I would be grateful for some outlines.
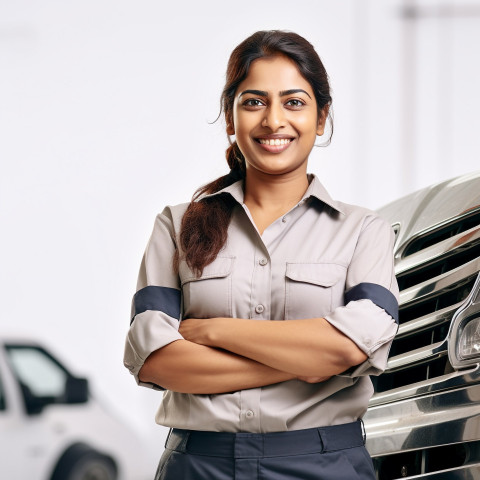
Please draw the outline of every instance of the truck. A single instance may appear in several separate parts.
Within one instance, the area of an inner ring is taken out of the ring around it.
[[[6,480],[145,480],[151,477],[151,469],[143,454],[142,448],[134,431],[115,416],[90,391],[88,380],[73,375],[59,359],[45,346],[28,337],[8,337],[0,334],[0,478]]]
[[[367,448],[372,456],[378,480],[405,479],[444,480],[480,480],[480,176],[479,172],[465,175],[419,190],[380,209],[379,213],[391,223],[396,235],[394,251],[395,269],[400,291],[399,303],[400,317],[398,333],[393,342],[386,370],[382,375],[372,378],[375,391],[364,419],[367,436]]]

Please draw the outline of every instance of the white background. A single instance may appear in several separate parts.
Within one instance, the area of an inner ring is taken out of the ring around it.
[[[313,149],[309,170],[317,174],[334,198],[375,208],[423,186],[480,168],[480,142],[478,128],[480,66],[477,52],[480,39],[480,5],[478,1],[422,1],[413,18],[405,15],[404,7],[416,3],[391,0],[273,0],[230,2],[215,0],[180,2],[108,0],[60,1],[0,0],[0,292],[1,304],[0,331],[13,329],[46,341],[76,373],[90,377],[95,391],[144,436],[156,456],[161,452],[165,429],[153,424],[160,393],[138,388],[122,364],[123,345],[139,264],[156,215],[167,204],[186,202],[198,186],[227,172],[224,154],[227,143],[222,119],[212,124],[219,112],[219,99],[229,52],[248,35],[259,29],[288,29],[303,35],[316,47],[331,77],[335,130],[332,146]]]

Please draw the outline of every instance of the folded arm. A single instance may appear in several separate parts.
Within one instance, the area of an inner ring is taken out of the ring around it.
[[[285,321],[265,321],[225,318],[193,319],[181,321],[180,332],[184,338],[198,344],[227,350],[269,366],[274,369],[288,372],[296,376],[327,377],[338,374],[366,360],[367,356],[355,343],[322,318]]]
[[[141,382],[159,385],[169,390],[185,393],[208,394],[224,393],[239,390],[259,387],[293,379],[295,375],[272,368],[250,359],[228,352],[201,345],[184,340],[178,340],[167,345],[149,355],[139,372],[139,378]]]
[[[301,376],[362,375],[379,374],[385,368],[390,344],[397,330],[398,314],[398,290],[394,274],[392,253],[394,237],[391,227],[379,217],[369,216],[364,223],[347,270],[345,282],[346,289],[344,297],[345,305],[339,306],[322,318],[309,318],[297,320],[279,321],[222,318],[200,319],[189,319],[180,323],[180,332],[186,339],[199,344],[225,349],[277,369]]]

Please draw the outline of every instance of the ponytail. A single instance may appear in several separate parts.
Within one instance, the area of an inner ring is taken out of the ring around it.
[[[237,181],[245,179],[245,160],[237,144],[233,142],[226,151],[226,158],[230,169],[229,173],[199,188],[195,193],[182,219],[180,233],[180,246],[184,253],[184,259],[191,270],[198,276],[202,275],[204,267],[213,262],[224,245],[227,239],[227,232],[236,202],[231,195],[224,193],[204,198],[200,197],[213,194],[231,185]],[[174,260],[174,266],[177,272],[180,259],[178,253]]]

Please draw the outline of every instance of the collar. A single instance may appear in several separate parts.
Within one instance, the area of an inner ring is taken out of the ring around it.
[[[326,204],[343,215],[345,212],[337,201],[333,200],[316,175],[312,174],[308,174],[309,186],[306,191],[301,200],[301,202],[306,200],[311,197],[317,198],[321,202]],[[215,193],[202,196],[199,200],[217,195],[221,193],[229,193],[239,204],[243,204],[244,200],[244,185],[243,180],[238,180],[238,181]]]
[[[340,203],[334,200],[329,194],[325,188],[316,175],[312,174],[308,174],[309,182],[310,180],[309,186],[303,198],[303,199],[307,199],[310,197],[314,197],[321,201],[340,213],[345,215],[345,212]]]
[[[214,193],[210,194],[203,195],[197,200],[201,200],[205,198],[209,198],[218,195],[222,193],[229,193],[239,204],[243,204],[244,200],[244,196],[243,179],[241,179],[226,187]]]

